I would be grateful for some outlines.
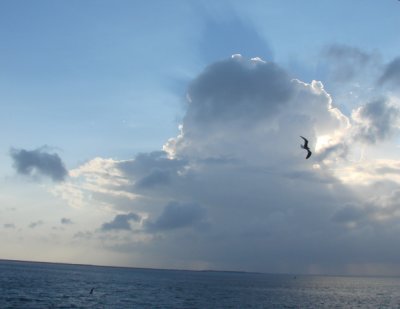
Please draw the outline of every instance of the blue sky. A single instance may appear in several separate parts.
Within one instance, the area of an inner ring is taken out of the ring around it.
[[[7,258],[147,267],[229,269],[286,272],[374,274],[400,272],[400,266],[393,263],[400,253],[388,250],[397,227],[396,189],[397,172],[399,92],[395,85],[400,75],[396,60],[399,55],[400,4],[396,0],[317,1],[82,1],[4,1],[0,3],[0,150],[0,229],[4,229],[1,258]],[[303,233],[302,241],[323,242],[307,228],[313,215],[336,223],[329,227],[315,226],[327,240],[339,228],[347,247],[338,249],[339,239],[334,237],[324,253],[312,258],[315,248],[307,243],[296,262],[289,258],[296,233]],[[300,192],[306,192],[317,201],[329,200],[329,206],[317,211],[309,204],[297,210],[293,206]],[[303,160],[298,138],[302,122],[313,146],[313,162]],[[381,258],[366,249],[366,239],[360,235],[371,232],[369,237],[382,247]],[[276,257],[286,261],[279,263],[255,247],[275,249]],[[301,174],[316,188],[310,190],[297,182]],[[278,137],[284,141],[275,141],[284,152],[276,152],[267,139]],[[329,253],[342,251],[336,262],[329,259]],[[234,248],[253,253],[251,258],[236,252]],[[390,69],[392,74],[381,83],[376,82]],[[81,257],[86,247],[91,247],[94,253]],[[292,231],[283,229],[288,222],[295,226]],[[176,248],[177,242],[187,247],[183,252]],[[278,244],[266,235],[284,239]],[[290,98],[280,95],[281,86]],[[242,239],[243,248],[233,240]],[[275,204],[266,210],[260,205]],[[227,247],[216,247],[219,240]],[[382,228],[383,221],[391,229]],[[358,255],[366,251],[365,259]]]

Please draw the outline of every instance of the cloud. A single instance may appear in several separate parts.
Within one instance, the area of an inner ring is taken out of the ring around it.
[[[342,208],[338,209],[334,215],[333,216],[333,220],[339,222],[351,222],[358,221],[364,217],[366,215],[364,209],[358,206],[353,205],[349,204],[351,205],[347,205]]]
[[[336,108],[332,106],[332,99],[324,89],[322,83],[313,81],[310,85],[292,78],[281,68],[275,64],[257,59],[249,60],[237,55],[231,59],[219,62],[208,67],[189,87],[187,112],[184,118],[180,136],[170,140],[163,148],[171,155],[175,152],[180,152],[180,158],[191,157],[206,159],[211,157],[216,158],[228,157],[236,159],[241,156],[251,158],[249,150],[254,153],[257,159],[267,158],[270,153],[283,159],[293,151],[291,145],[298,143],[299,135],[307,136],[311,142],[315,144],[315,133],[324,134],[334,130],[341,130],[348,127],[348,119]],[[270,143],[278,143],[271,153],[267,148]],[[265,141],[256,146],[256,141]]]
[[[400,123],[400,107],[383,98],[372,101],[360,107],[353,111],[352,116],[353,120],[357,123],[356,130],[356,138],[368,143],[374,144],[376,142],[385,140],[390,137],[399,129]]]
[[[388,84],[393,84],[397,86],[400,82],[400,57],[397,57],[390,62],[386,65],[382,74],[378,80],[379,85]]]
[[[11,223],[7,223],[3,225],[5,227],[3,228],[10,229],[15,229],[15,224]]]
[[[232,59],[220,61],[211,65],[193,81],[189,88],[189,103],[184,122],[188,124],[192,122],[199,123],[208,123],[212,124],[216,122],[220,123],[250,120],[255,121],[272,115],[282,108],[292,95],[294,91],[294,87],[287,73],[275,64],[271,62],[266,63],[257,59],[250,61],[244,59],[239,55],[235,55]]]
[[[329,93],[335,100],[336,106],[338,106],[344,114],[349,115],[353,109],[372,100],[377,97],[385,95],[384,90],[376,81],[384,69],[384,64],[382,55],[377,51],[367,51],[354,46],[339,44],[333,44],[327,46],[323,49],[315,72],[324,82],[329,88]]]
[[[396,188],[382,194],[382,189],[387,190],[387,186],[380,184],[375,184],[374,187],[381,186],[379,190],[380,194],[369,198],[364,201],[363,205],[357,204],[349,204],[337,210],[337,211],[332,218],[336,222],[345,224],[350,228],[354,228],[357,226],[372,226],[383,230],[397,228],[397,221],[400,217],[400,214],[398,210],[398,200],[400,196],[400,190]],[[382,222],[386,223],[386,227],[381,226]]]
[[[344,159],[348,156],[350,147],[347,140],[341,140],[337,141],[333,141],[324,146],[322,151],[320,151],[316,156],[320,162],[330,158],[343,159]]]
[[[152,187],[158,185],[166,184],[168,183],[170,179],[170,175],[168,171],[159,170],[155,169],[148,175],[143,178],[139,181],[137,182],[137,186],[142,187]]]
[[[108,222],[102,224],[101,229],[102,231],[119,230],[131,230],[131,228],[130,221],[134,221],[136,222],[140,221],[140,216],[134,213],[130,213],[126,214],[122,214],[116,215],[114,219],[112,221]]]
[[[177,160],[173,161],[169,160],[165,152],[161,151],[153,151],[155,152],[140,154],[136,156],[135,160],[129,160],[121,162],[117,164],[119,171],[128,176],[135,177],[135,186],[140,190],[150,189],[157,186],[164,186],[169,184],[179,168],[180,169],[187,163],[183,160]]]
[[[183,228],[187,227],[191,227],[202,222],[205,216],[205,210],[197,204],[183,204],[176,202],[171,202],[166,205],[161,214],[155,221],[146,222],[146,228],[150,231],[158,231],[171,230]]]
[[[74,238],[91,239],[93,237],[93,233],[89,231],[84,231],[86,232],[80,231],[76,233],[75,233],[73,237]]]
[[[340,44],[333,44],[325,47],[323,50],[322,55],[326,58],[328,67],[332,74],[335,81],[345,83],[355,78],[359,78],[361,73],[370,70],[375,66],[379,67],[380,59],[376,53],[368,53],[356,47]]]
[[[60,222],[62,223],[60,224],[68,225],[73,224],[72,220],[67,218],[61,218]]]
[[[135,158],[121,161],[109,159],[96,158],[69,172],[71,176],[58,190],[66,196],[72,187],[84,193],[79,201],[83,206],[106,205],[107,209],[120,213],[113,220],[102,225],[102,230],[125,230],[127,235],[103,234],[102,240],[108,248],[135,257],[136,264],[164,267],[234,269],[283,272],[345,272],[353,264],[387,263],[394,257],[400,257],[400,249],[390,253],[391,242],[396,238],[400,228],[396,221],[400,215],[396,207],[399,161],[366,162],[349,160],[357,146],[356,139],[370,144],[387,139],[396,132],[398,112],[395,98],[376,100],[355,109],[352,117],[347,117],[336,105],[332,96],[326,91],[322,82],[314,81],[307,83],[294,79],[276,64],[258,59],[249,59],[236,55],[208,66],[189,86],[187,108],[180,127],[180,133],[166,142],[162,151],[138,154]],[[300,135],[308,137],[313,154],[309,160],[305,160]],[[375,253],[374,248],[379,248],[383,254]]]
[[[137,213],[143,214],[143,225],[138,225],[134,231],[160,235],[155,238],[146,239],[143,251],[143,258],[148,259],[146,252],[157,251],[156,255],[168,256],[171,260],[183,252],[174,243],[184,242],[186,251],[194,250],[193,243],[200,244],[196,251],[204,262],[222,267],[243,268],[231,257],[242,256],[243,263],[249,266],[258,259],[256,268],[261,267],[261,260],[266,259],[274,265],[273,259],[267,258],[269,250],[274,250],[283,258],[288,247],[292,245],[292,237],[301,233],[302,229],[313,234],[313,228],[323,229],[324,223],[331,224],[331,210],[326,213],[320,210],[320,201],[324,201],[324,207],[345,203],[351,194],[344,194],[339,198],[334,196],[329,188],[340,188],[340,182],[322,169],[314,169],[311,162],[305,160],[299,135],[307,136],[313,149],[319,136],[340,133],[348,128],[348,120],[332,103],[332,99],[320,82],[305,83],[294,79],[276,64],[258,59],[246,59],[236,54],[233,58],[210,65],[189,87],[187,110],[181,128],[181,134],[167,142],[163,151],[138,155],[134,160],[114,161],[98,158],[70,172],[71,180],[79,180],[81,188],[90,180],[91,192],[102,192],[108,195],[107,204],[117,210],[127,209],[128,215],[117,215],[113,221],[103,224],[102,230],[120,229],[132,230],[129,220],[138,221]],[[241,250],[247,250],[250,243],[257,247],[270,248],[252,257],[243,258]],[[283,225],[290,227],[280,245],[271,237],[280,233]],[[130,197],[128,202],[123,204],[116,198],[118,192]],[[119,245],[129,251],[129,243]],[[163,239],[163,245],[158,247],[158,238]],[[224,267],[221,263],[224,258],[228,262]],[[90,195],[99,198],[104,202],[104,197]],[[275,223],[279,218],[281,225]],[[136,232],[132,237],[138,237]]]
[[[33,222],[29,224],[30,229],[31,228],[35,228],[44,224],[45,223],[41,220],[39,220],[34,222]]]
[[[53,181],[57,182],[64,181],[68,173],[60,157],[55,153],[51,154],[43,150],[43,147],[38,149],[29,151],[24,149],[11,149],[10,154],[13,160],[15,169],[16,169],[17,173],[24,175],[33,176],[37,174],[46,176],[50,177]]]

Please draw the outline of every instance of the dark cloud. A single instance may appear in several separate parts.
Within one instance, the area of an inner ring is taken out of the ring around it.
[[[54,181],[58,182],[64,180],[68,173],[60,157],[55,153],[49,153],[42,149],[44,148],[40,148],[32,151],[21,149],[11,149],[10,154],[13,160],[15,169],[19,174],[33,176],[36,174],[38,174],[50,177]]]
[[[147,181],[142,179],[151,178],[152,173],[156,175],[152,177],[157,179],[157,173],[165,173],[167,174],[172,173],[172,174],[181,168],[185,165],[186,161],[182,160],[173,160],[169,159],[166,152],[162,151],[156,151],[148,153],[142,153],[137,155],[134,160],[121,161],[118,164],[119,169],[126,175],[133,176],[133,174],[138,181],[142,180],[143,182]],[[158,181],[150,179],[149,182],[154,183]]]
[[[126,214],[122,214],[116,215],[114,219],[112,221],[108,222],[102,224],[101,229],[102,231],[119,230],[131,230],[131,228],[130,221],[134,221],[137,222],[141,220],[140,216],[134,213],[130,213]]]
[[[396,106],[389,103],[387,99],[378,99],[367,104],[357,109],[353,114],[353,119],[357,122],[356,133],[356,138],[365,142],[373,144],[391,137],[398,129],[400,121],[400,109]]]
[[[377,195],[373,198],[363,202],[363,205],[357,204],[348,204],[336,211],[332,218],[334,222],[351,224],[351,227],[358,225],[366,227],[373,227],[382,230],[386,230],[397,229],[398,215],[397,217],[398,209],[398,201],[400,197],[400,190],[398,190],[398,184],[393,190],[388,190],[388,186],[382,188],[387,192],[385,193],[378,189]]]
[[[400,57],[396,58],[386,65],[384,70],[378,81],[378,83],[382,85],[385,84],[392,84],[397,86],[400,82]]]
[[[10,229],[14,229],[15,227],[16,226],[12,223],[7,223],[3,225],[4,227],[5,228]]]
[[[183,170],[188,161],[181,159],[172,159],[168,158],[167,153],[163,151],[158,151],[145,154],[140,154],[133,160],[129,160],[118,163],[118,168],[125,176],[134,178],[134,188],[139,191],[165,187],[178,178],[178,173]]]
[[[333,216],[333,220],[337,222],[345,223],[350,222],[358,221],[365,217],[366,216],[365,209],[355,205],[347,205],[337,210]]]
[[[61,224],[68,225],[73,223],[71,219],[65,218],[61,218]]]
[[[146,226],[149,231],[160,231],[171,230],[188,227],[191,227],[202,222],[205,217],[205,209],[196,204],[184,204],[176,202],[171,202],[166,205],[163,211],[159,217],[154,221],[150,221],[146,223]]]
[[[240,56],[236,56],[231,59],[218,62],[213,64],[206,68],[204,72],[197,77],[190,86],[188,93],[190,100],[184,122],[188,125],[190,121],[200,122],[206,124],[243,121],[250,125],[253,121],[267,118],[276,113],[279,109],[283,108],[285,104],[292,96],[294,89],[290,78],[286,72],[275,64],[271,62],[266,63],[258,60],[249,61],[245,60]]]
[[[29,224],[30,229],[31,228],[35,228],[39,226],[44,224],[45,223],[41,220],[37,221],[36,221]]]
[[[138,181],[136,185],[140,188],[144,188],[153,187],[157,185],[163,185],[167,184],[170,180],[171,176],[170,171],[163,170],[153,169],[150,173],[139,180]]]

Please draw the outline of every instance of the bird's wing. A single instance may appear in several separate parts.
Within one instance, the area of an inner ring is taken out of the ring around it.
[[[307,148],[308,146],[308,141],[305,137],[301,136],[300,136],[304,141],[305,142],[304,147]]]
[[[312,153],[309,149],[306,157],[307,160],[312,154]]]

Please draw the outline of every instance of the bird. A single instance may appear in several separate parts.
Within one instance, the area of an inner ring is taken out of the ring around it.
[[[307,154],[306,159],[311,158],[309,157],[313,154],[312,153],[309,147],[308,146],[308,141],[305,137],[301,136],[300,136],[304,141],[304,145],[301,145],[301,148],[307,150]]]

